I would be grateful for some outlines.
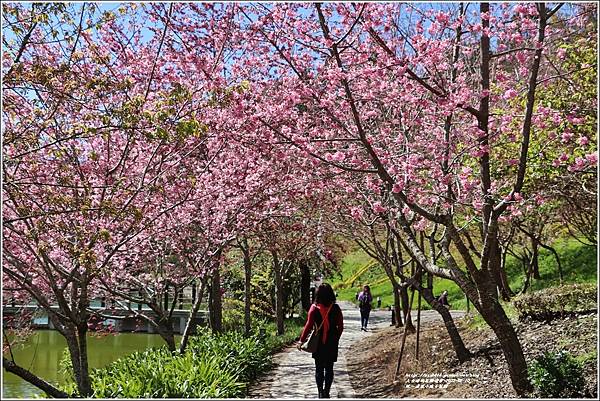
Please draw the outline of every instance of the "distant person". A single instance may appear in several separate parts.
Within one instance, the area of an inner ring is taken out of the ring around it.
[[[381,306],[382,301],[380,296],[378,296],[377,299],[377,307],[378,309],[382,307]]]
[[[355,299],[358,301],[359,296],[360,292],[358,290],[355,295]]]
[[[446,290],[444,290],[441,295],[437,298],[437,302],[438,302],[444,306],[445,306],[448,308],[450,308],[450,304],[448,302],[448,291]]]
[[[337,359],[338,354],[339,340],[343,331],[343,317],[341,309],[335,302],[336,300],[335,294],[332,288],[329,284],[323,283],[317,289],[315,295],[315,302],[311,306],[308,312],[307,320],[301,335],[298,347],[300,350],[300,345],[305,342],[315,323],[318,327],[322,322],[320,342],[316,352],[311,355],[315,360],[315,376],[319,398],[330,398],[330,391],[334,378],[333,366]]]
[[[367,331],[367,327],[370,313],[371,309],[372,297],[369,286],[365,285],[362,292],[360,293],[358,298],[359,304],[359,308],[361,316],[361,330]]]

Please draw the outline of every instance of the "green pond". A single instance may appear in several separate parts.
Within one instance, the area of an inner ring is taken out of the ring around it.
[[[63,380],[59,372],[59,363],[66,348],[66,341],[57,331],[49,330],[38,330],[23,344],[17,345],[12,351],[17,364],[31,371],[38,376],[52,383],[59,383]],[[123,356],[136,351],[156,346],[161,346],[165,344],[161,337],[156,334],[134,333],[121,333],[102,336],[88,335],[88,355],[90,367],[95,368],[102,367]],[[32,398],[43,393],[43,392],[11,373],[3,371],[2,397],[19,398]],[[9,353],[4,356],[10,358]]]

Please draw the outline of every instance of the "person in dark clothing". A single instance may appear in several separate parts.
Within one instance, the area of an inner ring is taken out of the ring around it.
[[[437,298],[437,301],[441,304],[449,308],[450,306],[449,302],[448,301],[448,291],[446,290],[444,290],[441,295]]]
[[[362,292],[360,293],[358,298],[359,302],[359,306],[361,317],[361,330],[367,331],[367,327],[371,308],[372,297],[369,286],[365,285]]]
[[[337,359],[338,354],[339,340],[343,331],[343,317],[341,309],[335,302],[336,298],[334,292],[329,284],[323,283],[317,289],[315,295],[315,302],[309,309],[306,323],[302,332],[298,346],[299,350],[301,344],[305,342],[315,323],[318,327],[322,321],[320,342],[316,351],[311,355],[315,360],[315,377],[317,385],[319,398],[329,398],[330,389],[333,382],[333,366]]]

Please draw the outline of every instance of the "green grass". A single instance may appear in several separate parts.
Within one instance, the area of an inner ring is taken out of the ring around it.
[[[361,290],[363,285],[370,284],[374,300],[381,295],[383,308],[394,304],[392,286],[388,279],[380,282],[387,277],[382,267],[376,264],[359,277],[351,286],[345,286],[344,282],[355,275],[360,269],[373,260],[359,248],[347,254],[342,260],[340,274],[330,278],[329,281],[337,291],[339,300],[354,301],[357,292]],[[573,238],[560,240],[553,244],[560,256],[564,275],[563,284],[597,282],[597,260],[596,247],[584,245]],[[559,285],[556,263],[552,253],[544,249],[540,249],[539,262],[540,280],[533,279],[529,291],[534,291]],[[453,309],[466,309],[467,304],[464,294],[454,282],[445,279],[434,278],[434,294],[437,295],[447,289],[449,302]],[[511,289],[516,292],[520,291],[524,280],[522,267],[519,261],[509,255],[506,264],[507,273]],[[422,309],[429,309],[428,305],[422,300]],[[505,309],[510,316],[510,306],[505,303]],[[417,306],[416,293],[412,308]]]
[[[338,300],[355,301],[356,293],[362,290],[363,285],[369,284],[374,300],[381,296],[382,302],[382,307],[385,308],[394,304],[392,285],[388,279],[383,268],[379,264],[375,264],[363,274],[350,286],[344,286],[344,282],[353,276],[366,265],[374,260],[360,249],[347,253],[341,263],[341,270],[339,275],[329,278],[329,282],[333,285],[338,295]],[[434,294],[438,294],[447,289],[449,296],[449,301],[453,308],[458,309],[466,309],[466,300],[461,290],[456,284],[449,280],[438,278],[434,278]],[[429,305],[422,299],[422,309],[429,309]],[[415,294],[415,298],[413,302],[413,309],[417,306],[417,294]]]
[[[576,360],[583,364],[587,363],[591,361],[596,361],[597,359],[597,350],[595,350],[579,355],[575,357]]]
[[[582,244],[575,239],[567,239],[555,242],[553,245],[560,257],[564,277],[563,284],[576,283],[592,283],[597,281],[597,247]],[[540,249],[539,260],[539,268],[541,280],[532,279],[530,288],[527,291],[534,291],[556,286],[560,284],[559,279],[556,261],[552,253],[544,249]],[[521,262],[509,255],[506,262],[506,268],[510,286],[513,291],[520,291],[523,285],[525,279],[523,269]]]
[[[469,328],[474,329],[478,329],[488,327],[487,323],[484,320],[478,312],[478,311],[471,307],[471,312],[466,322]],[[516,320],[518,317],[518,312],[511,302],[500,301],[500,305],[501,304],[507,316],[511,320]]]
[[[272,354],[279,351],[286,346],[292,343],[300,337],[306,318],[303,316],[287,319],[284,321],[284,335],[277,335],[276,322],[268,322],[264,327],[266,336],[265,341]]]

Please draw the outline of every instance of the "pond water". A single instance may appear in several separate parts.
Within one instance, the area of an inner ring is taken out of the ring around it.
[[[49,330],[37,330],[26,342],[13,348],[13,354],[17,364],[31,371],[35,374],[49,382],[56,384],[63,380],[59,372],[59,363],[66,348],[66,341],[57,331]],[[102,367],[119,358],[135,351],[166,344],[158,334],[134,333],[119,333],[102,336],[88,335],[88,356],[90,368]],[[32,398],[43,392],[15,375],[3,370],[2,397],[19,398]],[[4,357],[11,358],[6,353]]]

